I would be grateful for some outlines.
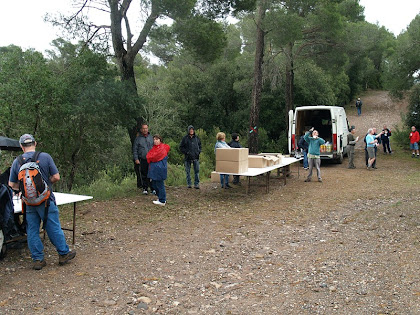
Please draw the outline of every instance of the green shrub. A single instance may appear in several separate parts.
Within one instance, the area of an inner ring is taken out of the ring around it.
[[[391,139],[394,145],[397,145],[403,148],[404,149],[409,149],[409,138],[410,128],[406,127],[403,127],[405,128],[401,130],[397,127],[394,127],[396,128],[392,131],[392,135]]]
[[[120,178],[116,180],[112,177],[116,174],[110,175],[105,172],[101,172],[98,176],[91,184],[84,186],[75,187],[72,191],[72,193],[93,196],[95,200],[106,200],[116,198],[123,196],[127,196],[136,194],[137,190],[136,185],[136,179],[134,175],[130,175],[125,177]]]

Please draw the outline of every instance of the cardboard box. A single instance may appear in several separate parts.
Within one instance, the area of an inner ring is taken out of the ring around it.
[[[265,156],[270,158],[273,159],[274,163],[273,165],[277,165],[281,164],[283,156],[281,153],[260,153],[259,156]]]
[[[214,170],[211,174],[211,182],[218,182],[216,183],[220,182],[220,174],[215,171]]]
[[[216,172],[221,173],[233,173],[235,174],[244,173],[248,171],[248,160],[238,161],[224,161],[218,160],[220,161],[216,161]]]
[[[220,148],[216,149],[216,161],[243,161],[248,159],[248,155],[249,151],[248,148]]]
[[[262,168],[267,167],[270,159],[264,156],[256,155],[249,155],[248,158],[248,167],[253,168]]]

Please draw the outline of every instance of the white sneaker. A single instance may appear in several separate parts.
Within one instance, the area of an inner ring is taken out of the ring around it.
[[[148,195],[148,192],[145,188],[143,191],[143,195]]]
[[[152,202],[156,205],[165,206],[166,204],[166,202],[163,203],[158,200],[156,200]]]

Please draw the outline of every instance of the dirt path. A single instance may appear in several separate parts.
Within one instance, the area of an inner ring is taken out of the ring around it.
[[[273,182],[270,194],[264,194],[262,188],[253,186],[250,196],[243,195],[243,188],[223,192],[210,183],[204,185],[200,191],[177,188],[168,189],[168,206],[156,208],[152,205],[150,196],[84,204],[78,214],[77,258],[68,265],[59,268],[53,248],[46,242],[48,266],[39,272],[31,270],[28,249],[12,250],[0,266],[0,314],[142,314],[420,314],[420,243],[419,188],[420,162],[401,155],[378,155],[378,170],[369,173],[365,168],[360,143],[357,147],[355,171],[346,169],[347,158],[342,165],[322,164],[323,183],[303,183],[304,176],[290,178],[286,187]],[[348,109],[349,123],[356,126],[361,137],[370,126],[395,125],[400,121],[399,112],[405,104],[391,102],[385,93],[373,91],[364,97],[363,115],[357,118],[354,107]]]

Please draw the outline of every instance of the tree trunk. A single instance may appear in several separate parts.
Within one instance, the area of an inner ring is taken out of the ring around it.
[[[135,42],[131,41],[133,36],[131,32],[126,14],[131,1],[125,1],[120,5],[120,0],[108,0],[110,9],[111,27],[112,40],[116,61],[119,68],[121,80],[128,83],[128,88],[132,91],[133,95],[137,96],[137,89],[135,80],[134,65],[134,61],[136,56],[143,47],[144,44],[151,29],[159,15],[159,10],[158,1],[152,1],[151,6],[151,11],[138,37]],[[135,118],[137,124],[128,129],[129,136],[132,144],[133,144],[137,133],[143,120],[141,115]],[[126,35],[123,39],[122,30],[122,24],[125,20]],[[126,43],[126,48],[124,47],[124,43]]]
[[[290,110],[294,110],[294,64],[293,47],[293,43],[289,43],[286,47],[285,52],[286,50],[286,71],[285,94],[286,107],[285,116],[285,121],[287,125],[289,121],[288,114]]]
[[[264,19],[266,10],[266,0],[261,0],[258,4],[257,13],[257,17],[256,24],[257,22],[256,41],[256,49],[254,65],[254,81],[252,93],[252,102],[250,112],[250,120],[249,141],[248,141],[250,153],[258,153],[259,146],[258,139],[259,120],[260,104],[261,95],[262,87],[262,72],[264,52],[264,41],[265,33],[262,27],[262,23]]]

